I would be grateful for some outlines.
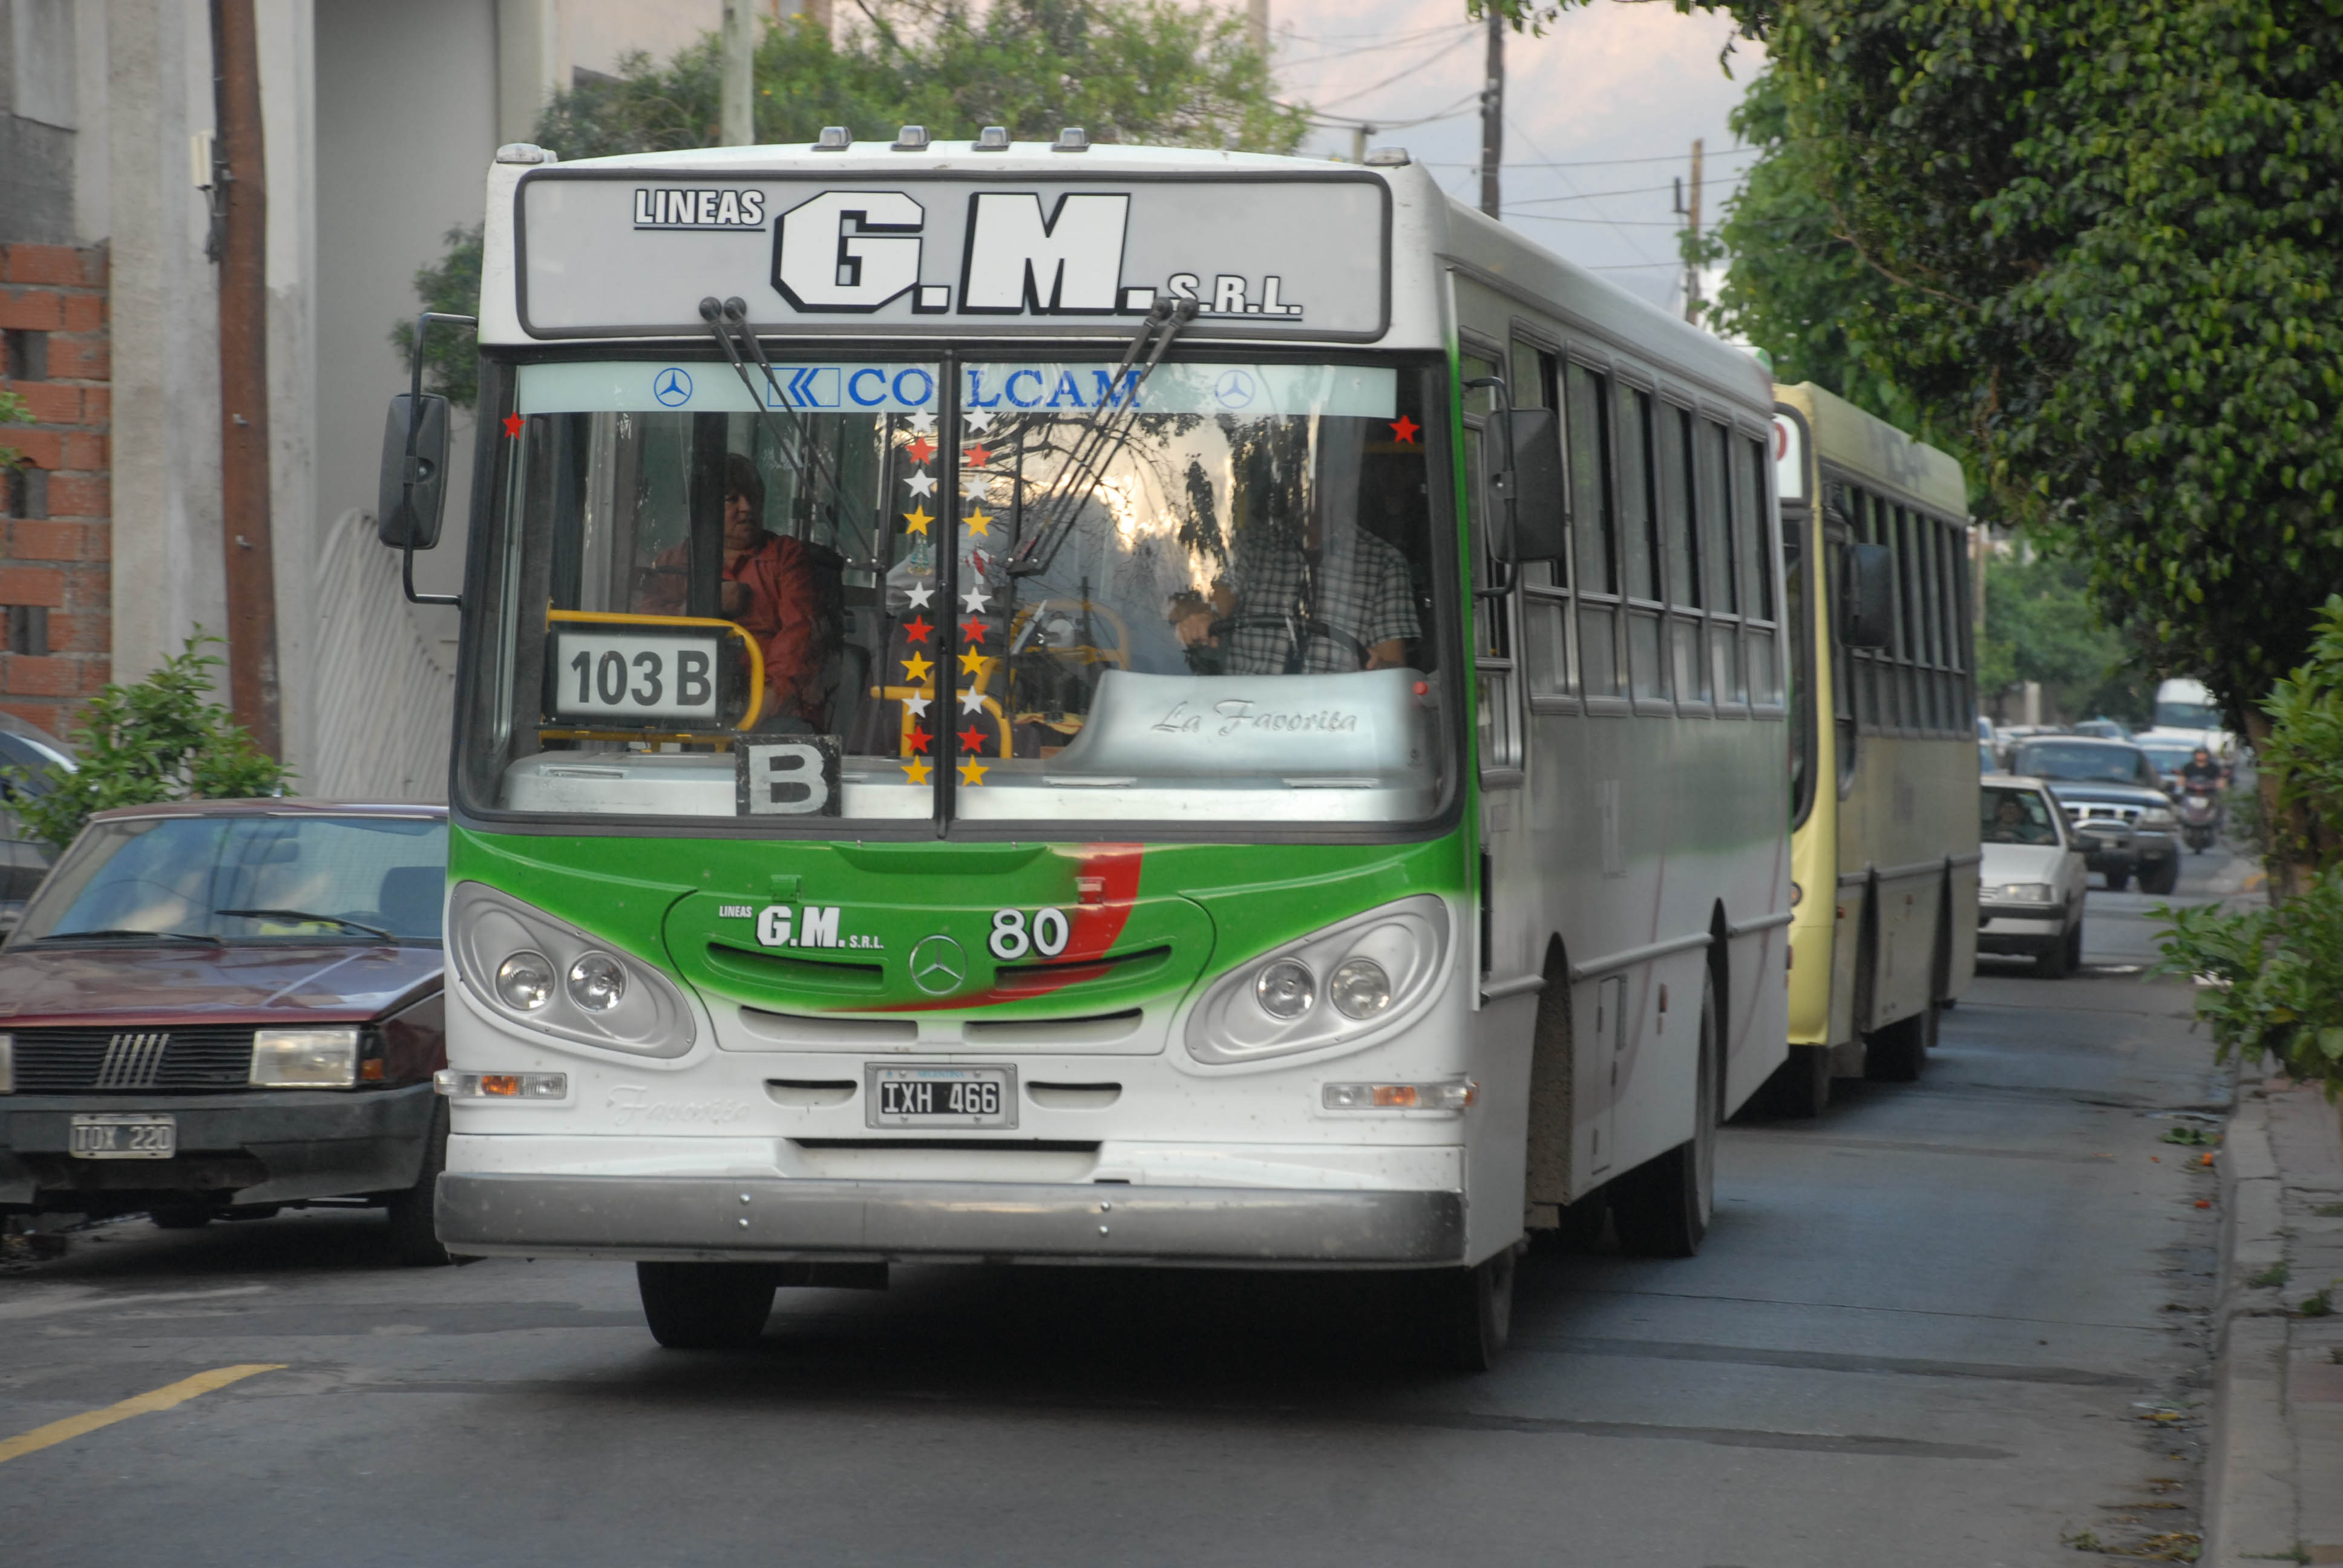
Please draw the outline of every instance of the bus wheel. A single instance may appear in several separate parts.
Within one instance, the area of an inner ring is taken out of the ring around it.
[[[1613,1187],[1613,1211],[1620,1246],[1629,1254],[1657,1257],[1690,1257],[1696,1252],[1713,1216],[1718,1093],[1717,1042],[1714,980],[1704,984],[1699,1027],[1694,1137],[1618,1178]]]
[[[1787,1119],[1812,1119],[1820,1116],[1829,1102],[1832,1081],[1831,1050],[1825,1046],[1791,1045],[1785,1062],[1775,1070],[1765,1087],[1762,1102],[1772,1114]]]
[[[639,1291],[650,1332],[662,1347],[673,1349],[736,1349],[752,1346],[759,1341],[771,1309],[775,1287],[771,1270],[758,1264],[642,1261],[637,1264]]]
[[[1865,1039],[1865,1077],[1877,1081],[1909,1083],[1919,1079],[1927,1053],[1936,1043],[1939,1014],[1934,1006],[1924,1006],[1918,1012],[1876,1030]]]
[[[1517,1249],[1509,1244],[1475,1267],[1436,1271],[1424,1276],[1429,1347],[1439,1367],[1452,1372],[1480,1372],[1492,1369],[1509,1340]]]

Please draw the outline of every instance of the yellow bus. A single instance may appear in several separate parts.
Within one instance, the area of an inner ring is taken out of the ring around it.
[[[1952,1004],[1975,971],[1980,851],[1966,487],[1957,462],[1815,385],[1776,386],[1775,445],[1793,638],[1793,915],[1788,1006],[1789,1057],[1769,1087],[1775,1111],[1811,1117],[1826,1105],[1833,1078],[1916,1079],[1936,1039],[1938,1010]]]

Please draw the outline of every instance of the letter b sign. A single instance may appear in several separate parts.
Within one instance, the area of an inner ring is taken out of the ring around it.
[[[735,742],[737,809],[740,815],[839,815],[841,808],[840,743],[835,736],[804,736],[780,742]]]

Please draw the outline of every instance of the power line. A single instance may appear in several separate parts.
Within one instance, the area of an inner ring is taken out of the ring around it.
[[[1418,73],[1453,54],[1464,44],[1473,41],[1474,33],[1465,33],[1445,46],[1424,59],[1415,62],[1387,77],[1370,85],[1343,94],[1326,101],[1331,104],[1351,101],[1393,85],[1406,77]]]
[[[1683,154],[1624,158],[1527,163],[1509,163],[1507,166],[1525,168],[1569,168],[1614,166],[1624,165],[1683,162]],[[1745,146],[1727,149],[1711,156],[1720,156],[1758,153],[1768,149]],[[1434,166],[1443,167],[1477,168],[1479,164],[1449,162]]]
[[[1278,59],[1273,63],[1279,71],[1413,45],[1457,31],[1455,25],[1445,25],[1410,34],[1386,37],[1382,41],[1313,55]]]

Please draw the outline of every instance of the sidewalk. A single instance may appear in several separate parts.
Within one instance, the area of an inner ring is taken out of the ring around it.
[[[2277,1080],[2240,1083],[2220,1160],[2223,1211],[2221,1292],[2215,1323],[2216,1375],[2204,1563],[2236,1568],[2274,1561],[2343,1565],[2343,1121],[2318,1089]]]

